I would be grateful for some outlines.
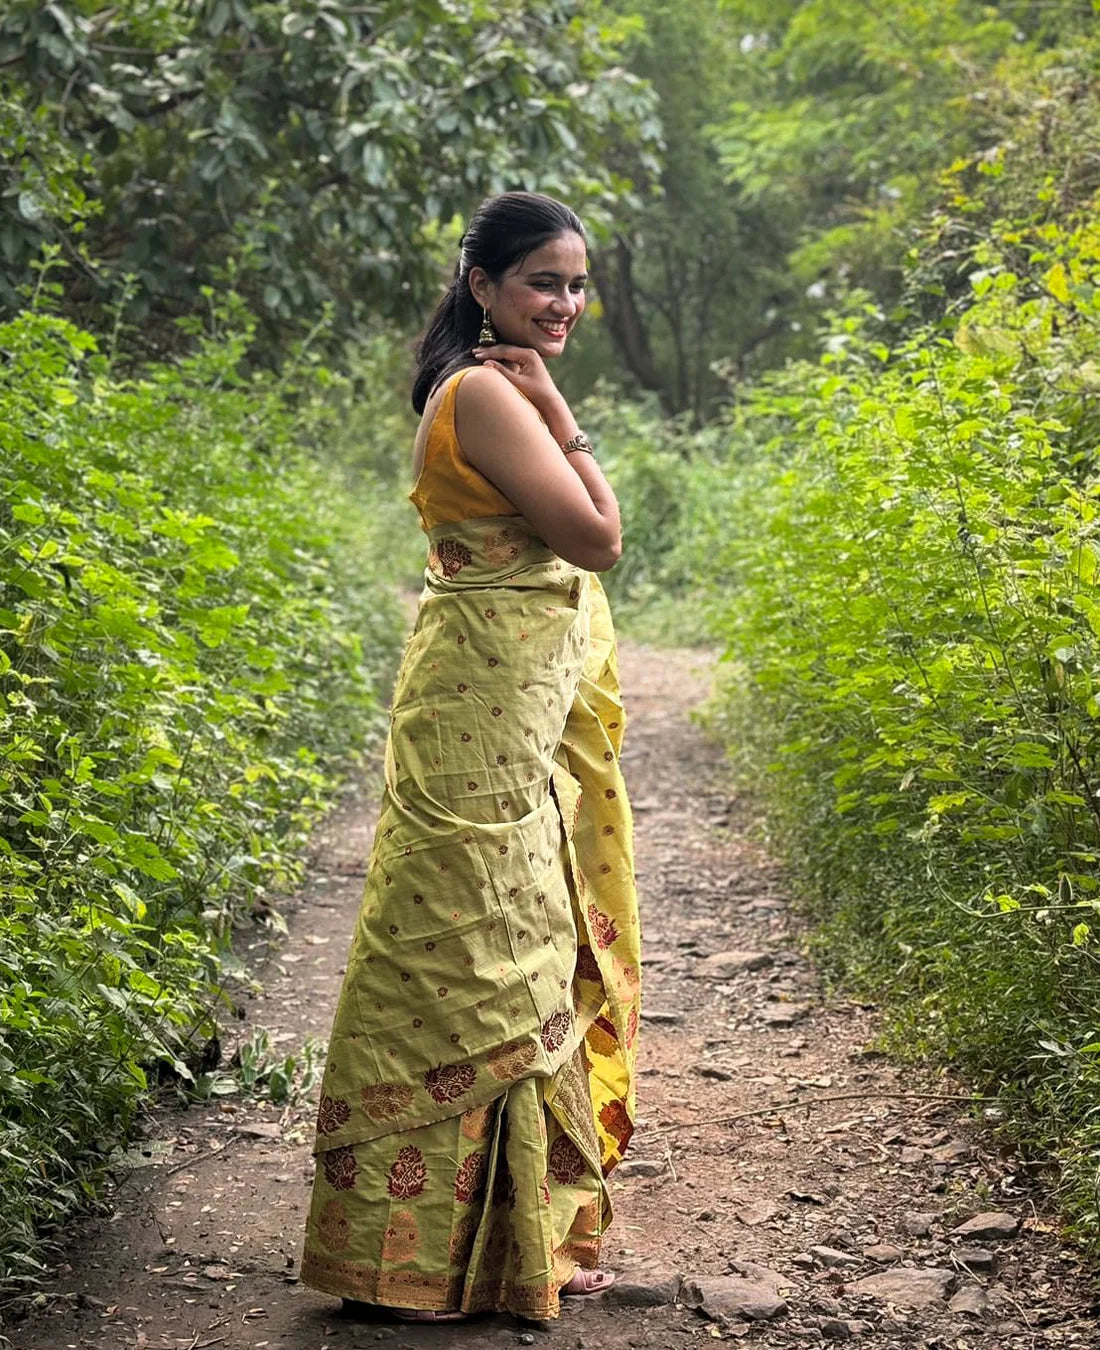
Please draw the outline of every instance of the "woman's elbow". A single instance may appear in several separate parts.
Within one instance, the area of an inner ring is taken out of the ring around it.
[[[622,544],[621,537],[594,551],[593,560],[585,565],[587,570],[601,572],[609,571],[621,557],[622,551]]]

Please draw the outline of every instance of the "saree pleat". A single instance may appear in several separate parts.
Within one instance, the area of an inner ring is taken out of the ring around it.
[[[539,1318],[558,1315],[558,1290],[578,1266],[593,1268],[611,1209],[605,1177],[623,1155],[633,1127],[640,960],[630,812],[618,762],[624,724],[610,612],[598,577],[560,559],[513,514],[433,524],[417,623],[406,645],[392,701],[382,806],[331,1036],[317,1121],[317,1167],[302,1267],[303,1281],[330,1293],[371,1302],[428,1309],[505,1310]]]

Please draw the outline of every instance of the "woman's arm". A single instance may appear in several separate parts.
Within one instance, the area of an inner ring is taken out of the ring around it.
[[[456,430],[463,455],[515,505],[538,535],[562,558],[590,571],[610,570],[621,554],[621,524],[615,495],[592,455],[582,452],[564,455],[559,444],[575,435],[578,429],[569,408],[543,369],[529,383],[538,408],[519,395],[513,385],[523,387],[517,373],[498,366],[471,371],[460,383],[455,402]]]

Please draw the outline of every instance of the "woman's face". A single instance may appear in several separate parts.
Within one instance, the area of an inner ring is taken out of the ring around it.
[[[587,274],[585,242],[580,235],[570,231],[561,234],[530,253],[495,284],[479,269],[471,269],[471,288],[476,299],[489,310],[492,324],[502,343],[535,349],[545,359],[560,355],[572,330],[585,307]]]

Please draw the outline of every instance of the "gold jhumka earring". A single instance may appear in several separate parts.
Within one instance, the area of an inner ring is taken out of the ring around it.
[[[483,320],[479,336],[479,346],[491,346],[497,344],[498,337],[493,327],[487,307],[483,307]]]

